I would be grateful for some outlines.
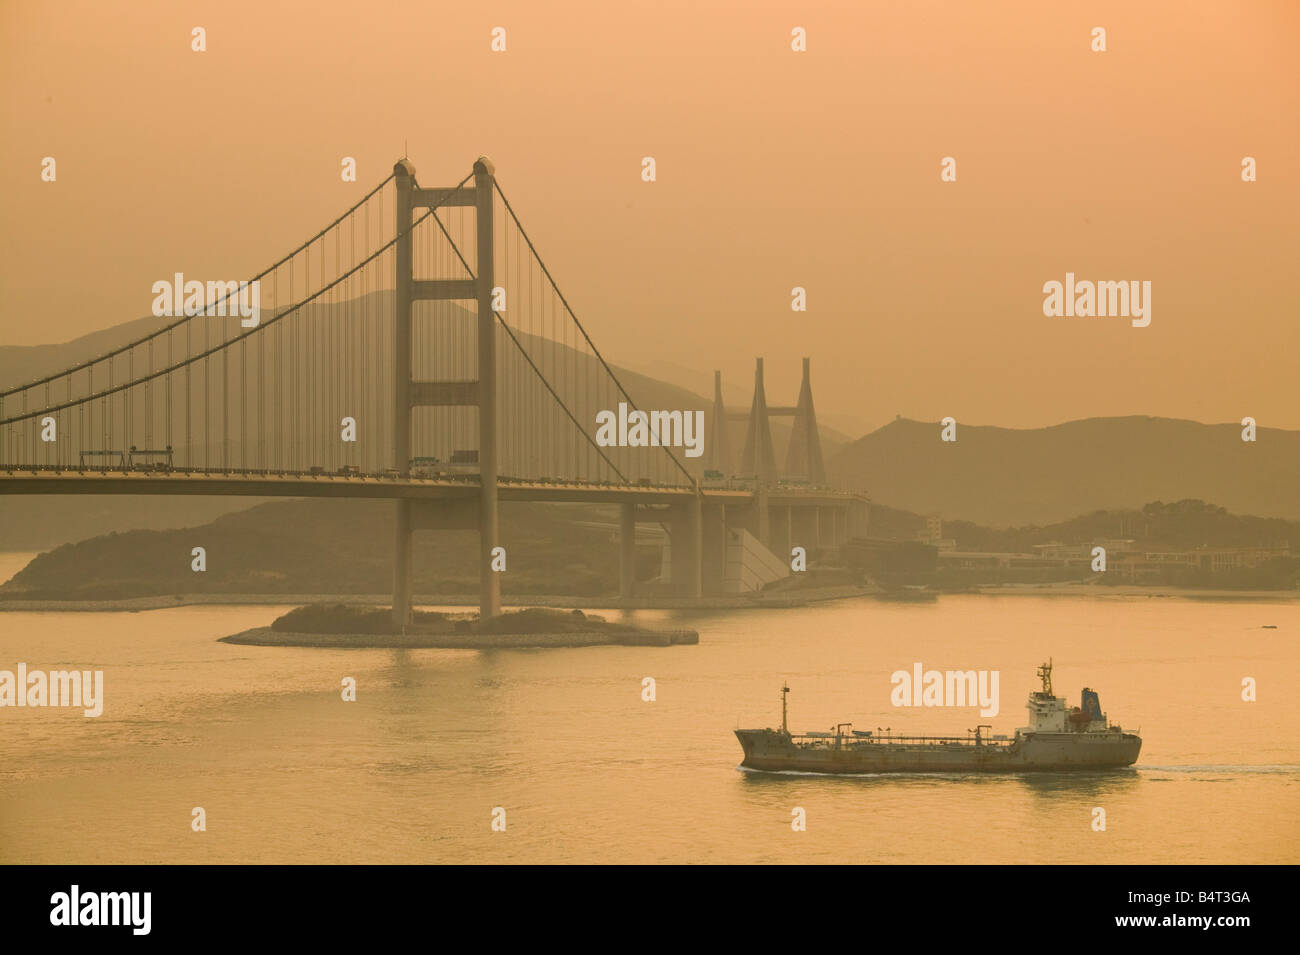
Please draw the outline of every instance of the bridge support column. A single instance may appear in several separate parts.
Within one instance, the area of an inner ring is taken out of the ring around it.
[[[819,550],[821,546],[820,521],[819,508],[814,505],[797,506],[791,505],[788,510],[789,520],[790,546],[802,546],[810,555]]]
[[[724,592],[727,552],[727,529],[725,504],[706,504],[702,505],[702,528],[701,589],[703,594],[720,594]]]
[[[869,503],[864,500],[852,500],[849,504],[847,527],[846,534],[848,538],[864,538],[868,535],[869,521]]]
[[[773,544],[768,489],[765,483],[760,480],[756,482],[754,505],[756,516],[754,531],[756,538],[771,550]]]
[[[701,560],[703,547],[702,534],[702,503],[700,495],[695,494],[689,500],[672,506],[670,514],[671,556],[671,575],[674,589],[679,596],[697,598],[702,594]]]
[[[630,598],[634,595],[636,575],[636,544],[635,540],[636,524],[636,506],[632,503],[620,504],[620,595],[625,598]]]
[[[770,507],[770,520],[772,527],[769,547],[776,555],[784,560],[789,560],[792,546],[792,508],[787,505]]]
[[[493,549],[499,544],[497,464],[496,363],[496,320],[492,305],[494,278],[493,208],[494,194],[493,165],[482,156],[474,165],[476,212],[477,261],[479,462],[481,490],[480,505],[480,619],[500,614],[500,578],[491,568]]]
[[[795,546],[803,547],[811,556],[816,549],[815,536],[815,524],[809,508],[790,505],[784,509],[786,513],[786,528],[789,542],[784,556],[788,556],[789,549]]]
[[[408,499],[399,499],[396,503],[396,520],[392,622],[395,630],[402,631],[410,623],[411,617],[412,589],[411,566],[412,550],[412,502]]]
[[[843,541],[841,535],[841,507],[834,505],[823,507],[821,523],[825,546],[836,549],[842,546]]]

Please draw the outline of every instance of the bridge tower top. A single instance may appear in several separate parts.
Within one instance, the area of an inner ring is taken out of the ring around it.
[[[806,480],[815,485],[823,485],[827,481],[812,395],[810,379],[810,358],[803,357],[801,389],[794,412],[794,422],[787,454],[785,469],[787,475]]]
[[[776,479],[776,468],[764,382],[763,359],[759,356],[756,360],[754,392],[742,460],[742,473],[753,476],[761,483],[770,483]]]
[[[722,395],[721,370],[714,370],[714,393],[712,414],[706,447],[706,469],[719,471],[725,476],[730,477],[732,473],[732,465],[727,425],[727,415]]]
[[[792,406],[769,406],[766,399],[762,358],[756,359],[755,386],[742,462],[742,473],[756,477],[761,482],[771,482],[778,478],[770,426],[770,417],[791,417],[793,424],[783,472],[778,476],[807,481],[815,485],[825,485],[826,475],[811,389],[810,358],[804,357],[802,368],[802,381],[797,404]]]

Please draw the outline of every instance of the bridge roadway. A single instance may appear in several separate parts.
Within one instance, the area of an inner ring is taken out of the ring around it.
[[[315,474],[304,472],[223,471],[218,469],[154,471],[142,470],[0,466],[0,494],[29,495],[76,494],[149,494],[275,497],[353,497],[358,498],[447,500],[477,498],[480,486],[476,475],[425,477],[355,474]],[[497,482],[500,500],[636,504],[676,504],[694,495],[689,485],[651,485],[574,482],[501,477]],[[862,498],[850,492],[778,485],[767,490],[768,505],[843,505]],[[753,487],[704,485],[700,489],[706,502],[720,504],[749,504],[757,494]]]

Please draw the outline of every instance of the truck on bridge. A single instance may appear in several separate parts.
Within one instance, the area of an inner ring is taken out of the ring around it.
[[[438,477],[441,473],[441,460],[435,456],[416,456],[411,459],[409,465],[411,475],[417,477]]]
[[[138,470],[168,472],[173,470],[173,449],[171,445],[167,445],[164,449],[140,449],[133,445],[126,454],[126,466],[131,469]]]
[[[173,469],[173,447],[169,445],[162,449],[142,449],[132,445],[127,451],[109,450],[83,450],[79,452],[81,469],[97,467],[104,470],[115,468],[124,470],[169,472]]]

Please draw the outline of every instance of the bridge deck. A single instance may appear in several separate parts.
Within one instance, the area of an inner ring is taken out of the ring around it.
[[[171,470],[167,471],[31,468],[0,469],[0,494],[145,494],[379,498],[448,499],[476,497],[480,486],[476,475],[426,477],[320,474],[281,472]],[[497,486],[500,500],[608,503],[670,503],[691,497],[695,489],[685,485],[640,485],[501,478]],[[862,496],[824,488],[777,487],[768,491],[769,504],[842,505]],[[755,495],[752,487],[702,486],[703,498],[718,503],[747,504]]]

